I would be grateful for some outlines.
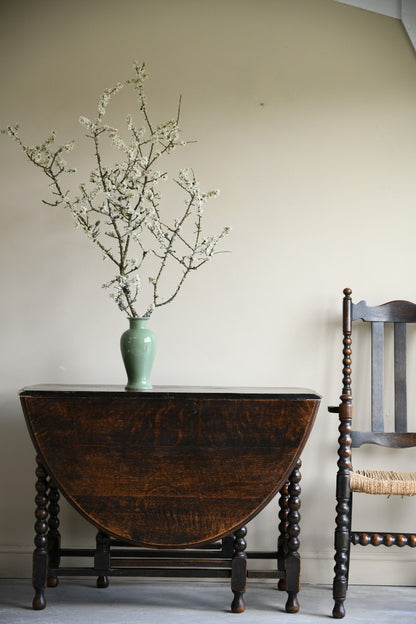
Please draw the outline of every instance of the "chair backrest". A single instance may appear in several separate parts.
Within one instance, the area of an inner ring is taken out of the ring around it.
[[[406,329],[408,323],[416,323],[416,304],[406,301],[398,300],[375,306],[368,306],[364,300],[354,304],[351,298],[352,290],[347,288],[344,292],[343,311],[344,353],[344,384],[342,400],[347,399],[352,400],[351,385],[351,346],[352,326],[354,321],[360,320],[371,323],[371,431],[352,431],[352,447],[357,447],[367,443],[393,447],[407,447],[416,445],[416,433],[408,432],[407,415],[406,345]],[[384,419],[384,377],[385,373],[384,354],[385,324],[392,324],[394,328],[394,431],[385,432]]]

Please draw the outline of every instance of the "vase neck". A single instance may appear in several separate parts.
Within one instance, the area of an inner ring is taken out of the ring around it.
[[[133,328],[146,327],[149,320],[149,318],[147,317],[129,317],[129,322],[130,328]]]

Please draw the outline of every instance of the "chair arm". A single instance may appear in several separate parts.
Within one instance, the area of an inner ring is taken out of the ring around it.
[[[339,406],[328,406],[328,412],[333,413],[339,413]]]

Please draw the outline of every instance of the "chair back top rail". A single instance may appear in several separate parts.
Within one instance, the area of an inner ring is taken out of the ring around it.
[[[352,305],[352,321],[359,319],[372,322],[376,321],[398,323],[412,323],[416,322],[416,304],[405,300],[396,300],[377,306],[368,306],[366,301],[361,301]]]

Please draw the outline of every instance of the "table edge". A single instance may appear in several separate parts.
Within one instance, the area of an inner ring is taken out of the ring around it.
[[[139,395],[143,397],[183,397],[200,395],[225,398],[240,397],[244,398],[261,397],[285,399],[289,398],[307,400],[305,399],[321,400],[321,396],[313,390],[305,388],[289,387],[231,387],[209,386],[205,387],[197,386],[155,386],[149,390],[133,391],[127,390],[121,385],[110,385],[40,384],[23,387],[18,393],[20,397],[43,396],[43,397],[60,395],[65,396],[94,396],[101,395],[122,397],[133,397]]]

